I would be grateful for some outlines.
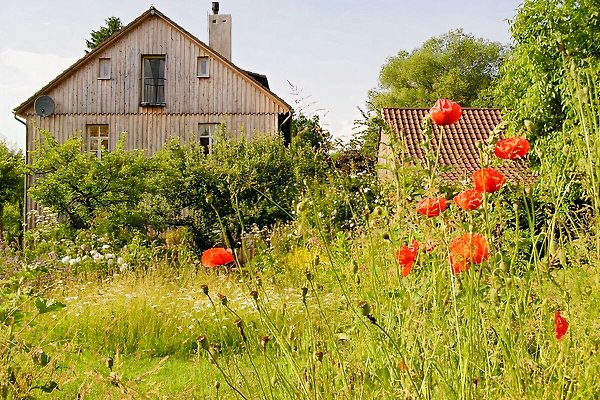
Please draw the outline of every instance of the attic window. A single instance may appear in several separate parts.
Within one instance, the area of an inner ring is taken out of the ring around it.
[[[141,106],[165,106],[165,73],[166,55],[158,55],[156,56],[144,56],[142,60],[142,78],[143,83],[142,90],[142,95]]]
[[[197,77],[209,77],[209,57],[207,56],[199,56],[197,59]]]
[[[111,59],[109,58],[100,58],[99,61],[98,79],[110,79],[111,77]]]

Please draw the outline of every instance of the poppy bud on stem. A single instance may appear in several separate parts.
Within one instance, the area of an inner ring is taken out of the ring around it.
[[[261,347],[262,345],[263,349],[266,349],[266,346],[270,339],[270,337],[268,336],[262,336],[261,339]]]

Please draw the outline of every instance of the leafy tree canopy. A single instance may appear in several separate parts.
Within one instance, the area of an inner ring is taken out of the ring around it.
[[[24,182],[23,178],[24,168],[24,161],[21,151],[15,151],[11,149],[4,143],[0,140],[0,241],[2,240],[4,228],[4,210],[7,203],[18,202],[23,196],[23,188]]]
[[[571,96],[567,93],[566,77],[586,69],[600,70],[600,13],[597,0],[559,0],[551,2],[543,0],[525,0],[512,23],[511,32],[515,45],[501,68],[501,75],[495,92],[502,105],[512,110],[508,117],[519,124],[526,119],[533,120],[537,128],[537,135],[543,136],[553,131],[559,131],[567,118],[573,114],[573,106],[569,104]],[[591,72],[592,86],[600,84],[600,74]]]
[[[369,93],[371,106],[377,109],[384,107],[430,107],[439,97],[450,98],[464,106],[496,106],[498,102],[490,95],[489,88],[493,81],[497,78],[500,64],[505,52],[504,46],[499,43],[477,38],[458,29],[437,37],[430,38],[420,47],[411,52],[401,51],[395,56],[388,59],[381,69],[379,82],[380,86]]]
[[[90,40],[86,40],[87,49],[86,53],[94,49],[107,39],[112,35],[122,29],[123,25],[120,18],[112,16],[105,20],[106,25],[102,27],[96,31],[92,31]]]

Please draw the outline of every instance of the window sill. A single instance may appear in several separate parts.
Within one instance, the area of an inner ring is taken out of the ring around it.
[[[207,75],[197,75],[196,77],[200,79],[204,78],[208,78],[211,76]]]
[[[112,78],[108,77],[99,77],[96,79],[101,80],[109,80]]]
[[[166,107],[166,103],[145,103],[143,102],[139,105],[142,107]]]

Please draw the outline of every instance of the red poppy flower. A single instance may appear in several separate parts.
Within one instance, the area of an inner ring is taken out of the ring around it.
[[[468,270],[471,263],[478,264],[489,258],[489,247],[486,238],[479,234],[465,234],[452,240],[449,247],[451,265],[454,274]]]
[[[460,118],[462,114],[461,108],[459,104],[453,101],[446,99],[438,99],[435,104],[430,110],[430,114],[433,121],[438,125],[451,125],[456,123]]]
[[[219,248],[212,248],[203,252],[201,257],[201,261],[204,266],[208,268],[214,268],[218,266],[224,265],[234,261],[233,255],[231,249]]]
[[[482,203],[483,199],[483,194],[481,191],[474,189],[466,189],[455,196],[453,200],[458,206],[464,210],[469,211],[474,210],[480,207]]]
[[[529,152],[530,148],[530,144],[525,138],[521,137],[512,137],[510,138],[506,138],[498,141],[494,150],[495,155],[500,158],[503,159],[513,160],[518,158],[522,158]]]
[[[416,211],[420,214],[430,217],[438,216],[442,212],[444,211],[447,206],[447,199],[440,197],[434,198],[425,198],[420,201],[417,205]]]
[[[475,189],[482,192],[486,192],[491,193],[499,190],[502,186],[507,180],[505,176],[501,173],[491,168],[483,168],[473,173],[473,178]]]
[[[567,332],[569,325],[566,319],[560,314],[560,310],[555,311],[555,335],[557,340],[560,340]]]
[[[419,245],[419,241],[413,240],[411,244],[402,246],[396,253],[396,258],[398,262],[402,267],[402,276],[405,277],[409,274],[412,267],[418,251]]]

